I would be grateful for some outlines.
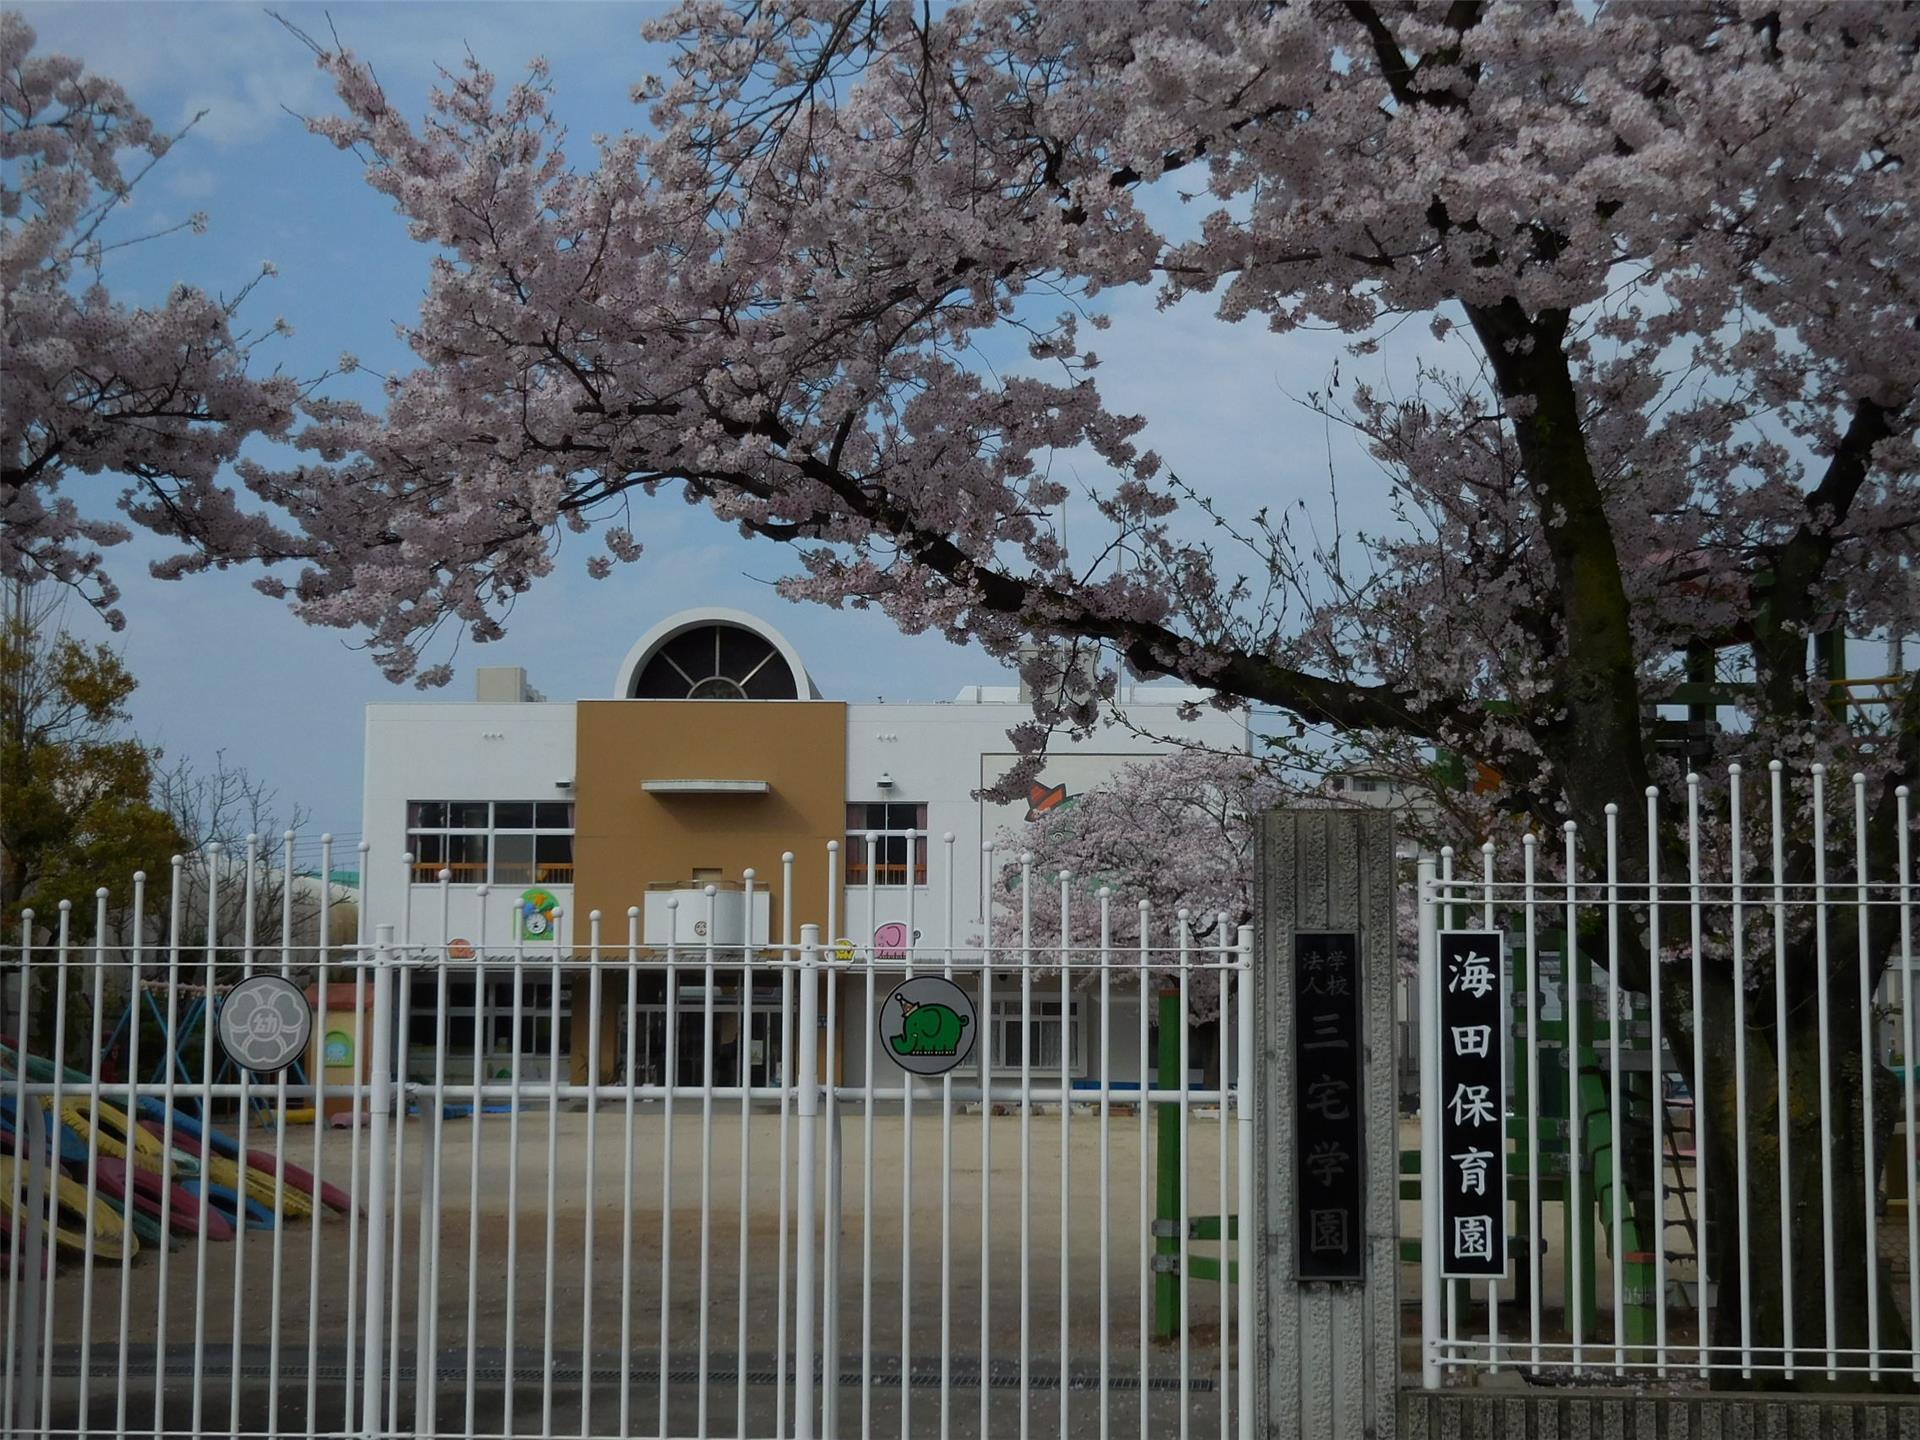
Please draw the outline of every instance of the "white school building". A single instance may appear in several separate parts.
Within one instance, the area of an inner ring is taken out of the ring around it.
[[[777,944],[806,924],[884,958],[911,940],[917,952],[976,945],[984,929],[983,842],[1016,836],[1031,815],[1063,804],[1131,761],[1166,751],[1169,737],[1218,749],[1247,749],[1247,715],[1202,706],[1194,719],[1181,712],[1204,694],[1171,685],[1122,686],[1106,722],[1087,740],[1059,740],[1030,799],[1000,805],[975,796],[1014,761],[1006,731],[1030,712],[1019,686],[965,685],[948,702],[853,703],[822,696],[795,647],[763,618],[712,607],[683,611],[656,624],[616,664],[606,698],[545,700],[517,668],[480,669],[473,700],[381,703],[367,707],[363,831],[370,860],[362,882],[367,936],[386,923],[409,946],[563,957],[557,1042],[576,1081],[586,1079],[588,1043],[584,973],[593,910],[602,914],[601,1078],[665,1079],[667,996],[658,968],[643,974],[630,1036],[624,983],[631,907],[638,945],[656,956],[672,937],[685,960],[703,960],[709,925],[716,947]],[[753,1011],[744,1051],[753,1085],[782,1083],[778,978],[761,970],[750,998],[740,994],[741,969],[723,970],[713,1002],[719,1075],[739,1074],[742,1012]],[[450,983],[445,1044],[451,1069],[470,1056],[477,1022],[489,1073],[502,1074],[513,1046],[511,973],[489,971],[484,994]],[[1076,999],[1063,1025],[1057,986],[1039,985],[1026,1027],[1034,1066],[1058,1067],[1063,1044],[1076,1077],[1097,1080],[1096,1007]],[[522,1074],[540,1074],[555,1045],[552,971],[532,970],[521,983]],[[1022,1044],[1017,981],[1010,976],[983,1019],[995,1067],[1017,1070]],[[698,1070],[705,996],[697,965],[678,973],[679,1069]],[[855,977],[835,1048],[843,1083],[864,1081],[867,1051],[863,983]],[[1139,1074],[1137,991],[1115,1005],[1111,1043],[1115,1074]],[[410,1040],[417,1056],[437,1041],[432,1005],[415,1003]]]

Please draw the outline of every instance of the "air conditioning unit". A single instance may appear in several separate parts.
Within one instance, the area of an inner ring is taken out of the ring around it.
[[[670,942],[678,950],[703,951],[710,940],[716,949],[739,949],[742,945],[765,946],[769,940],[770,894],[764,889],[754,890],[750,914],[745,891],[732,885],[718,889],[710,901],[702,886],[650,888],[645,897],[642,932],[644,945],[663,950]]]

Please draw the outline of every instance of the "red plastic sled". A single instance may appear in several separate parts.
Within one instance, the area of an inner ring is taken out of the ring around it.
[[[175,1144],[192,1154],[201,1146],[198,1124],[185,1117],[175,1116]],[[353,1209],[352,1197],[343,1189],[330,1183],[323,1183],[318,1186],[317,1197],[321,1203],[339,1212],[347,1212]],[[316,1195],[315,1181],[311,1172],[289,1160],[285,1165],[285,1179],[287,1186],[311,1196]],[[273,1152],[250,1148],[246,1153],[246,1166],[271,1176],[280,1170],[282,1159]],[[221,1132],[215,1130],[212,1143],[213,1153],[229,1155],[237,1161],[239,1148]],[[150,1134],[164,1135],[163,1122],[147,1115],[140,1123]]]
[[[171,1187],[170,1204],[163,1203],[164,1191],[162,1175],[137,1165],[130,1172],[125,1159],[102,1156],[97,1159],[99,1190],[117,1201],[126,1202],[130,1173],[132,1178],[132,1203],[141,1211],[157,1219],[164,1218],[173,1234],[192,1236],[200,1234],[200,1205],[198,1197],[178,1183]],[[206,1213],[206,1238],[213,1241],[233,1240],[233,1226],[226,1216],[210,1205]]]

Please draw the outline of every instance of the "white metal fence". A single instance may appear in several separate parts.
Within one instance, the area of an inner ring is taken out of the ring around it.
[[[1853,776],[1850,797],[1833,806],[1822,767],[1793,784],[1777,761],[1763,776],[1732,770],[1713,814],[1691,775],[1680,815],[1651,787],[1640,815],[1609,807],[1604,835],[1529,836],[1505,853],[1486,843],[1473,875],[1450,852],[1420,863],[1418,1006],[1421,1026],[1420,1251],[1423,1381],[1429,1387],[1503,1368],[1540,1376],[1711,1379],[1920,1377],[1920,1184],[1916,1184],[1914,906],[1909,793],[1896,790],[1895,853],[1876,865],[1866,778]],[[1448,1006],[1463,977],[1459,956],[1493,957],[1492,935],[1504,937],[1505,1038],[1498,1167],[1501,1244],[1492,1279],[1451,1278],[1473,1267],[1444,1224],[1446,1206],[1481,1182],[1464,1163],[1476,1148],[1442,1143],[1447,1123],[1462,1119],[1472,1088],[1445,1084]],[[1645,850],[1623,848],[1623,827]]]
[[[1117,899],[1060,881],[1062,904],[1098,907],[1098,943],[1035,935],[882,957],[782,915],[780,943],[735,947],[642,945],[639,908],[615,920],[595,913],[568,948],[488,937],[484,888],[438,886],[442,915],[471,906],[472,956],[401,942],[386,927],[350,946],[296,933],[291,876],[278,937],[258,935],[251,889],[240,934],[217,934],[219,867],[209,867],[205,914],[183,917],[177,869],[161,917],[149,914],[145,879],[82,916],[24,917],[18,933],[13,1028],[0,1049],[0,1212],[6,1327],[0,1434],[31,1435],[1251,1435],[1251,1252],[1252,1130],[1248,1087],[1250,930],[1195,944],[1186,919],[1128,909],[1130,941],[1114,940]],[[888,990],[910,974],[952,977],[1004,1031],[945,1077],[922,1080],[874,1063],[848,1074],[852,1036],[870,1058]],[[259,972],[287,976],[311,994],[316,1042],[294,1070],[256,1078],[211,1039],[220,996]],[[1153,1015],[1167,990],[1184,1013],[1192,986],[1219,985],[1212,1076],[1192,1073],[1193,1027],[1172,1026],[1171,1085],[1155,1081]],[[570,988],[587,1048],[584,1083],[569,1079],[557,1001]],[[1053,1001],[1084,1043],[1046,1045],[1043,1009]],[[986,901],[1031,916],[1032,874]],[[954,937],[952,887],[933,877]]]

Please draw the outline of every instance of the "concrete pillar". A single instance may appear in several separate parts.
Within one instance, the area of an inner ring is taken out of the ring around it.
[[[1369,1436],[1396,1436],[1399,1357],[1397,1274],[1398,1147],[1393,1028],[1396,963],[1394,845],[1390,814],[1367,810],[1301,810],[1270,812],[1256,825],[1257,923],[1255,998],[1257,1208],[1255,1434],[1265,1437]],[[1295,1017],[1294,936],[1307,931],[1354,931],[1359,935],[1364,1241],[1362,1279],[1349,1283],[1302,1283],[1297,1279]]]

